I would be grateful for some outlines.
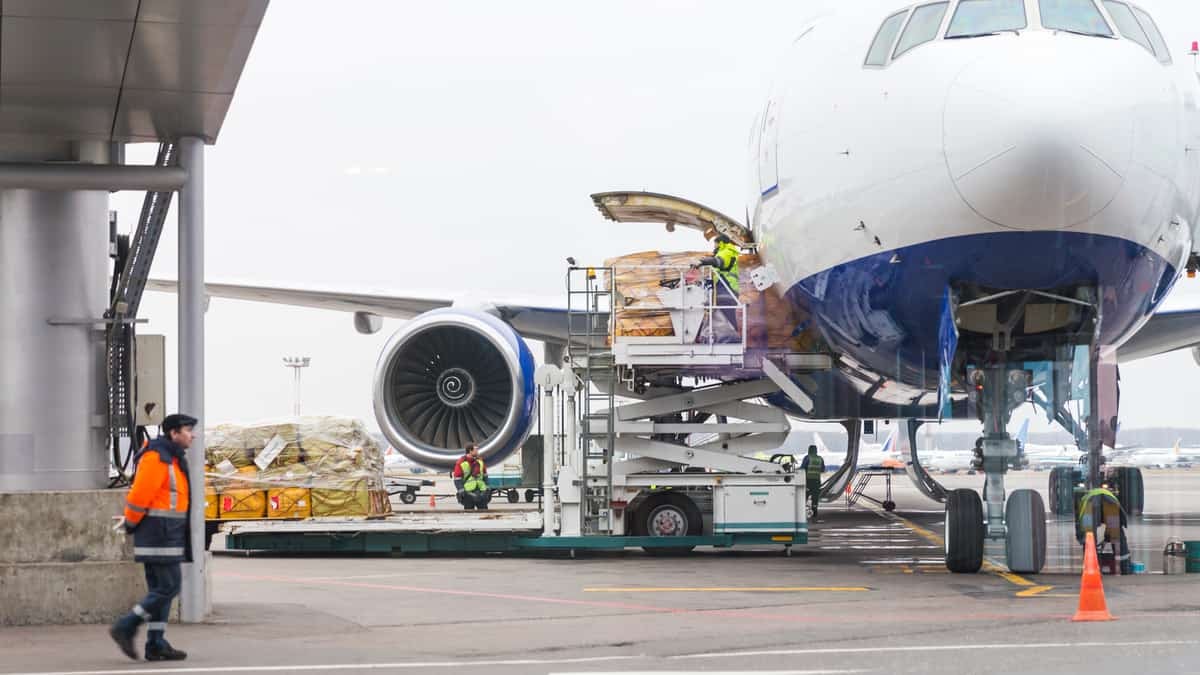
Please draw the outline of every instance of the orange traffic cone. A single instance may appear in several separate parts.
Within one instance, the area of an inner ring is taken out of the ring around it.
[[[1099,566],[1094,533],[1089,531],[1086,535],[1086,544],[1078,610],[1072,620],[1076,622],[1089,621],[1110,621],[1115,619],[1107,609]]]
[[[429,497],[429,507],[432,508],[436,508],[436,501],[435,496],[432,492]]]

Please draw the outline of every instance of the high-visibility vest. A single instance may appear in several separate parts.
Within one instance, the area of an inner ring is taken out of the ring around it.
[[[1112,492],[1104,488],[1096,488],[1089,491],[1081,498],[1079,520],[1085,530],[1099,527],[1093,521],[1093,510],[1091,506],[1092,499],[1101,499],[1102,516],[1109,529],[1120,528],[1120,518],[1121,508],[1119,500]]]
[[[718,275],[735,295],[740,293],[739,270],[738,264],[739,248],[733,244],[723,242],[718,244],[718,248],[714,256],[720,263],[714,271],[714,275]],[[716,278],[714,278],[714,286],[716,286]]]
[[[469,459],[465,460],[461,463],[461,470],[463,478],[463,489],[471,492],[482,491],[488,489],[486,481],[486,471],[483,459],[479,458],[475,460],[475,465],[473,468]]]
[[[809,480],[820,479],[825,467],[823,459],[818,455],[808,455],[807,457],[808,463],[806,469],[806,478]]]
[[[174,454],[180,450],[170,448],[166,439],[160,437],[139,451],[132,486],[128,494],[124,512],[125,521],[134,528],[134,556],[138,562],[173,562],[185,560],[189,502],[189,483],[186,463]]]

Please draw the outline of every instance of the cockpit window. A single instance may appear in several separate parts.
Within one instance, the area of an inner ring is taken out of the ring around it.
[[[1104,0],[1105,7],[1115,23],[1120,34],[1125,38],[1138,43],[1154,55],[1154,49],[1145,32],[1141,27],[1129,6],[1124,3],[1113,0]]]
[[[1024,30],[1028,25],[1024,0],[962,0],[956,10],[946,35],[947,39],[976,37],[996,34],[1000,32]]]
[[[893,58],[898,58],[903,54],[915,47],[935,39],[939,31],[949,4],[947,1],[938,3],[921,6],[915,9],[897,45]]]
[[[1039,0],[1043,27],[1052,30],[1057,30],[1096,36],[1113,37],[1113,33],[1103,16],[1092,0]]]
[[[865,65],[870,66],[883,66],[887,64],[888,56],[907,15],[908,9],[886,18],[876,35],[869,52]]]
[[[1152,17],[1145,11],[1137,7],[1131,6],[1141,26],[1150,40],[1156,55],[1161,62],[1166,63],[1170,63],[1172,59],[1169,49],[1162,35]]]

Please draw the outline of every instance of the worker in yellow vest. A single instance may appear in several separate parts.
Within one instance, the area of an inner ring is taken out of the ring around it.
[[[452,474],[456,488],[459,500],[463,505],[465,510],[487,510],[491,497],[491,492],[487,482],[487,473],[484,461],[479,455],[478,446],[473,443],[466,445],[465,454],[456,463]]]
[[[1079,513],[1080,533],[1084,538],[1089,530],[1094,532],[1098,548],[1106,543],[1111,545],[1117,568],[1109,570],[1109,573],[1132,574],[1132,563],[1125,530],[1127,526],[1126,515],[1117,496],[1103,485],[1084,494],[1080,501]]]
[[[806,482],[806,491],[811,504],[812,520],[816,521],[821,491],[821,478],[825,468],[824,460],[819,456],[817,445],[809,445],[807,454],[801,464],[801,469],[805,472]]]
[[[718,313],[727,320],[731,328],[721,331],[713,327],[714,337],[720,342],[736,342],[740,340],[741,330],[737,317],[737,306],[739,302],[740,288],[738,258],[741,252],[728,236],[720,233],[714,241],[713,255],[702,258],[697,262],[701,266],[708,266],[712,268],[713,306],[719,308],[714,310],[714,315]]]

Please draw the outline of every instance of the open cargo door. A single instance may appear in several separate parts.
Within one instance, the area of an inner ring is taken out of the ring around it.
[[[616,222],[664,223],[671,232],[677,225],[701,231],[706,239],[711,240],[719,234],[726,234],[738,247],[747,248],[753,243],[753,235],[743,224],[719,212],[692,201],[664,194],[644,192],[627,192],[618,191],[593,194],[592,199],[596,206],[605,217]]]

